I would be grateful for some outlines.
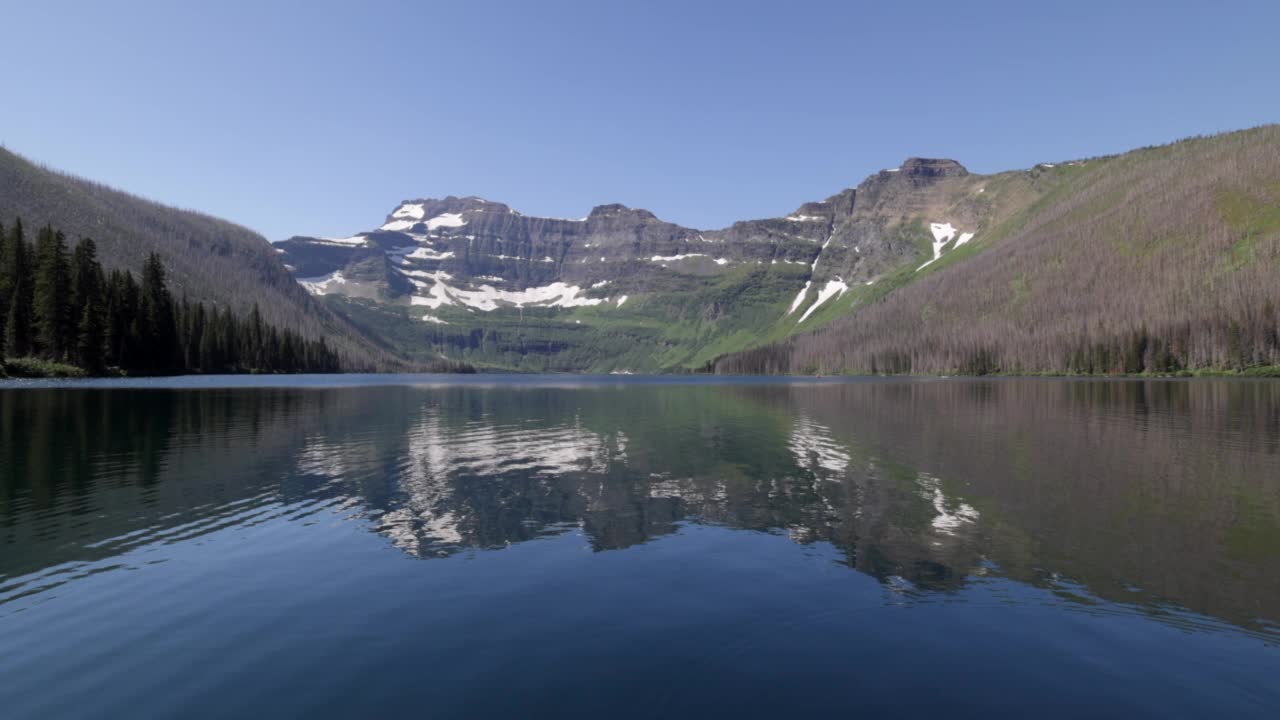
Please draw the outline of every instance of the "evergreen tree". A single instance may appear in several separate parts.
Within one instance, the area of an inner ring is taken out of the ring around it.
[[[8,239],[2,223],[0,223],[0,365],[2,365],[5,355],[5,343],[6,335],[5,328],[8,316],[9,294],[9,284],[7,280],[5,269],[7,265],[5,261],[8,253]]]
[[[104,280],[102,268],[97,257],[96,244],[91,238],[84,238],[77,243],[72,253],[71,266],[71,309],[72,317],[78,320],[83,312],[86,302],[101,301]]]
[[[34,294],[37,345],[41,353],[50,359],[61,360],[67,357],[71,346],[72,326],[70,314],[70,270],[64,234],[47,226],[38,233],[36,253],[36,270]]]
[[[264,367],[264,347],[265,341],[264,334],[264,325],[258,304],[255,303],[250,313],[248,325],[243,334],[245,349],[242,356],[242,362],[251,369],[258,369]]]
[[[107,284],[106,319],[106,361],[123,369],[129,369],[135,362],[135,347],[137,343],[133,330],[139,302],[139,290],[130,272],[113,271]]]
[[[6,245],[4,274],[8,292],[8,306],[6,320],[6,349],[11,356],[20,357],[31,354],[33,350],[33,287],[31,269],[30,249],[25,240],[22,223],[19,219],[10,231]]]
[[[140,293],[138,315],[136,319],[137,335],[144,355],[140,367],[152,371],[166,371],[173,368],[176,360],[177,342],[173,301],[167,287],[164,268],[157,254],[151,253],[144,264]]]
[[[85,304],[78,326],[76,354],[77,363],[92,374],[101,374],[104,368],[104,334],[102,310],[91,302]]]
[[[204,304],[200,303],[196,305],[190,325],[190,337],[188,341],[188,353],[191,358],[189,367],[197,368],[204,372],[208,372],[212,369],[204,364],[203,341],[206,334],[208,319]]]
[[[176,304],[167,286],[165,268],[156,254],[149,255],[143,268],[141,286],[127,270],[104,274],[93,240],[81,239],[68,257],[64,235],[48,226],[40,231],[35,251],[26,244],[19,221],[7,234],[0,227],[0,312],[4,317],[0,338],[16,356],[39,351],[49,358],[72,361],[95,375],[113,365],[127,372],[331,372],[341,370],[340,358],[322,340],[311,342],[292,330],[266,325],[256,303],[246,317],[185,299]]]
[[[77,243],[72,255],[71,268],[71,314],[77,321],[75,346],[73,353],[77,364],[95,373],[100,373],[104,365],[105,308],[103,271],[97,259],[95,242],[86,238]]]

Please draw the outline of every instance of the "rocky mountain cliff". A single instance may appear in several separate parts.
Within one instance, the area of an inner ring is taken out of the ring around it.
[[[398,204],[378,228],[341,238],[294,237],[275,244],[283,259],[310,292],[329,299],[333,307],[395,338],[402,351],[423,357],[439,355],[517,369],[652,371],[696,367],[721,353],[821,324],[894,272],[927,264],[945,252],[973,241],[998,205],[997,192],[987,196],[983,181],[952,160],[911,158],[823,201],[806,203],[785,217],[742,221],[717,231],[688,228],[664,221],[648,211],[615,204],[597,206],[580,219],[525,216],[504,204],[475,197],[409,200]],[[616,343],[585,336],[579,330],[592,329],[619,336]]]

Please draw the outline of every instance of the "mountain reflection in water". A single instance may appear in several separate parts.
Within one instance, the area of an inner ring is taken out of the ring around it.
[[[687,522],[785,535],[798,543],[830,543],[844,563],[905,597],[924,599],[994,575],[1050,590],[1091,611],[1140,611],[1172,623],[1226,622],[1273,640],[1280,635],[1280,387],[1270,382],[1003,381],[864,382],[824,385],[510,387],[403,387],[152,390],[57,389],[0,392],[0,459],[6,471],[0,491],[0,614],[37,602],[41,594],[88,576],[130,567],[135,548],[185,543],[220,529],[280,521],[319,522],[335,513],[366,526],[417,559],[495,549],[563,533],[580,532],[596,552],[625,548],[676,532]]]

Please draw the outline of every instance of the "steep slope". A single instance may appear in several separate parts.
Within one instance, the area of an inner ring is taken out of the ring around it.
[[[329,300],[333,307],[391,339],[400,350],[421,358],[441,354],[490,365],[528,370],[656,371],[698,368],[716,356],[820,325],[900,280],[899,275],[968,242],[1036,193],[1033,183],[1012,178],[988,192],[984,180],[950,160],[909,159],[899,168],[883,171],[823,201],[807,203],[786,217],[744,221],[720,230],[697,230],[662,221],[650,212],[615,204],[595,207],[586,217],[571,220],[525,216],[502,204],[473,197],[413,200],[400,203],[377,229],[344,238],[293,237],[276,245],[308,290]]]
[[[720,360],[713,365],[719,372],[1090,372],[1166,372],[1203,369],[1233,369],[1280,364],[1280,333],[1275,306],[1280,305],[1280,126],[1273,125],[1085,161],[1039,166],[1023,173],[1006,173],[985,184],[986,194],[1011,192],[1024,198],[965,247],[950,251],[889,292],[817,332]]]
[[[106,269],[123,268],[137,273],[149,253],[157,252],[166,266],[174,295],[231,307],[237,313],[247,313],[256,302],[269,325],[292,328],[311,339],[323,337],[355,367],[396,367],[402,365],[393,355],[340,316],[335,315],[298,286],[269,243],[259,235],[242,227],[203,214],[171,208],[86,180],[42,168],[9,151],[0,149],[0,217],[7,226],[19,216],[33,236],[36,228],[48,223],[66,232],[73,243],[78,237],[93,237]]]

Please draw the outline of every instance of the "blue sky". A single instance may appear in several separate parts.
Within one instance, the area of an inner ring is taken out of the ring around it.
[[[580,217],[596,204],[621,202],[687,225],[714,229],[737,219],[781,215],[807,200],[823,198],[911,155],[952,157],[981,173],[1091,155],[1280,120],[1277,2],[694,2],[228,2],[6,2],[0,53],[0,143],[34,160],[165,202],[235,220],[276,240],[295,234],[339,235],[375,227],[401,199],[475,193],[531,214]]]

